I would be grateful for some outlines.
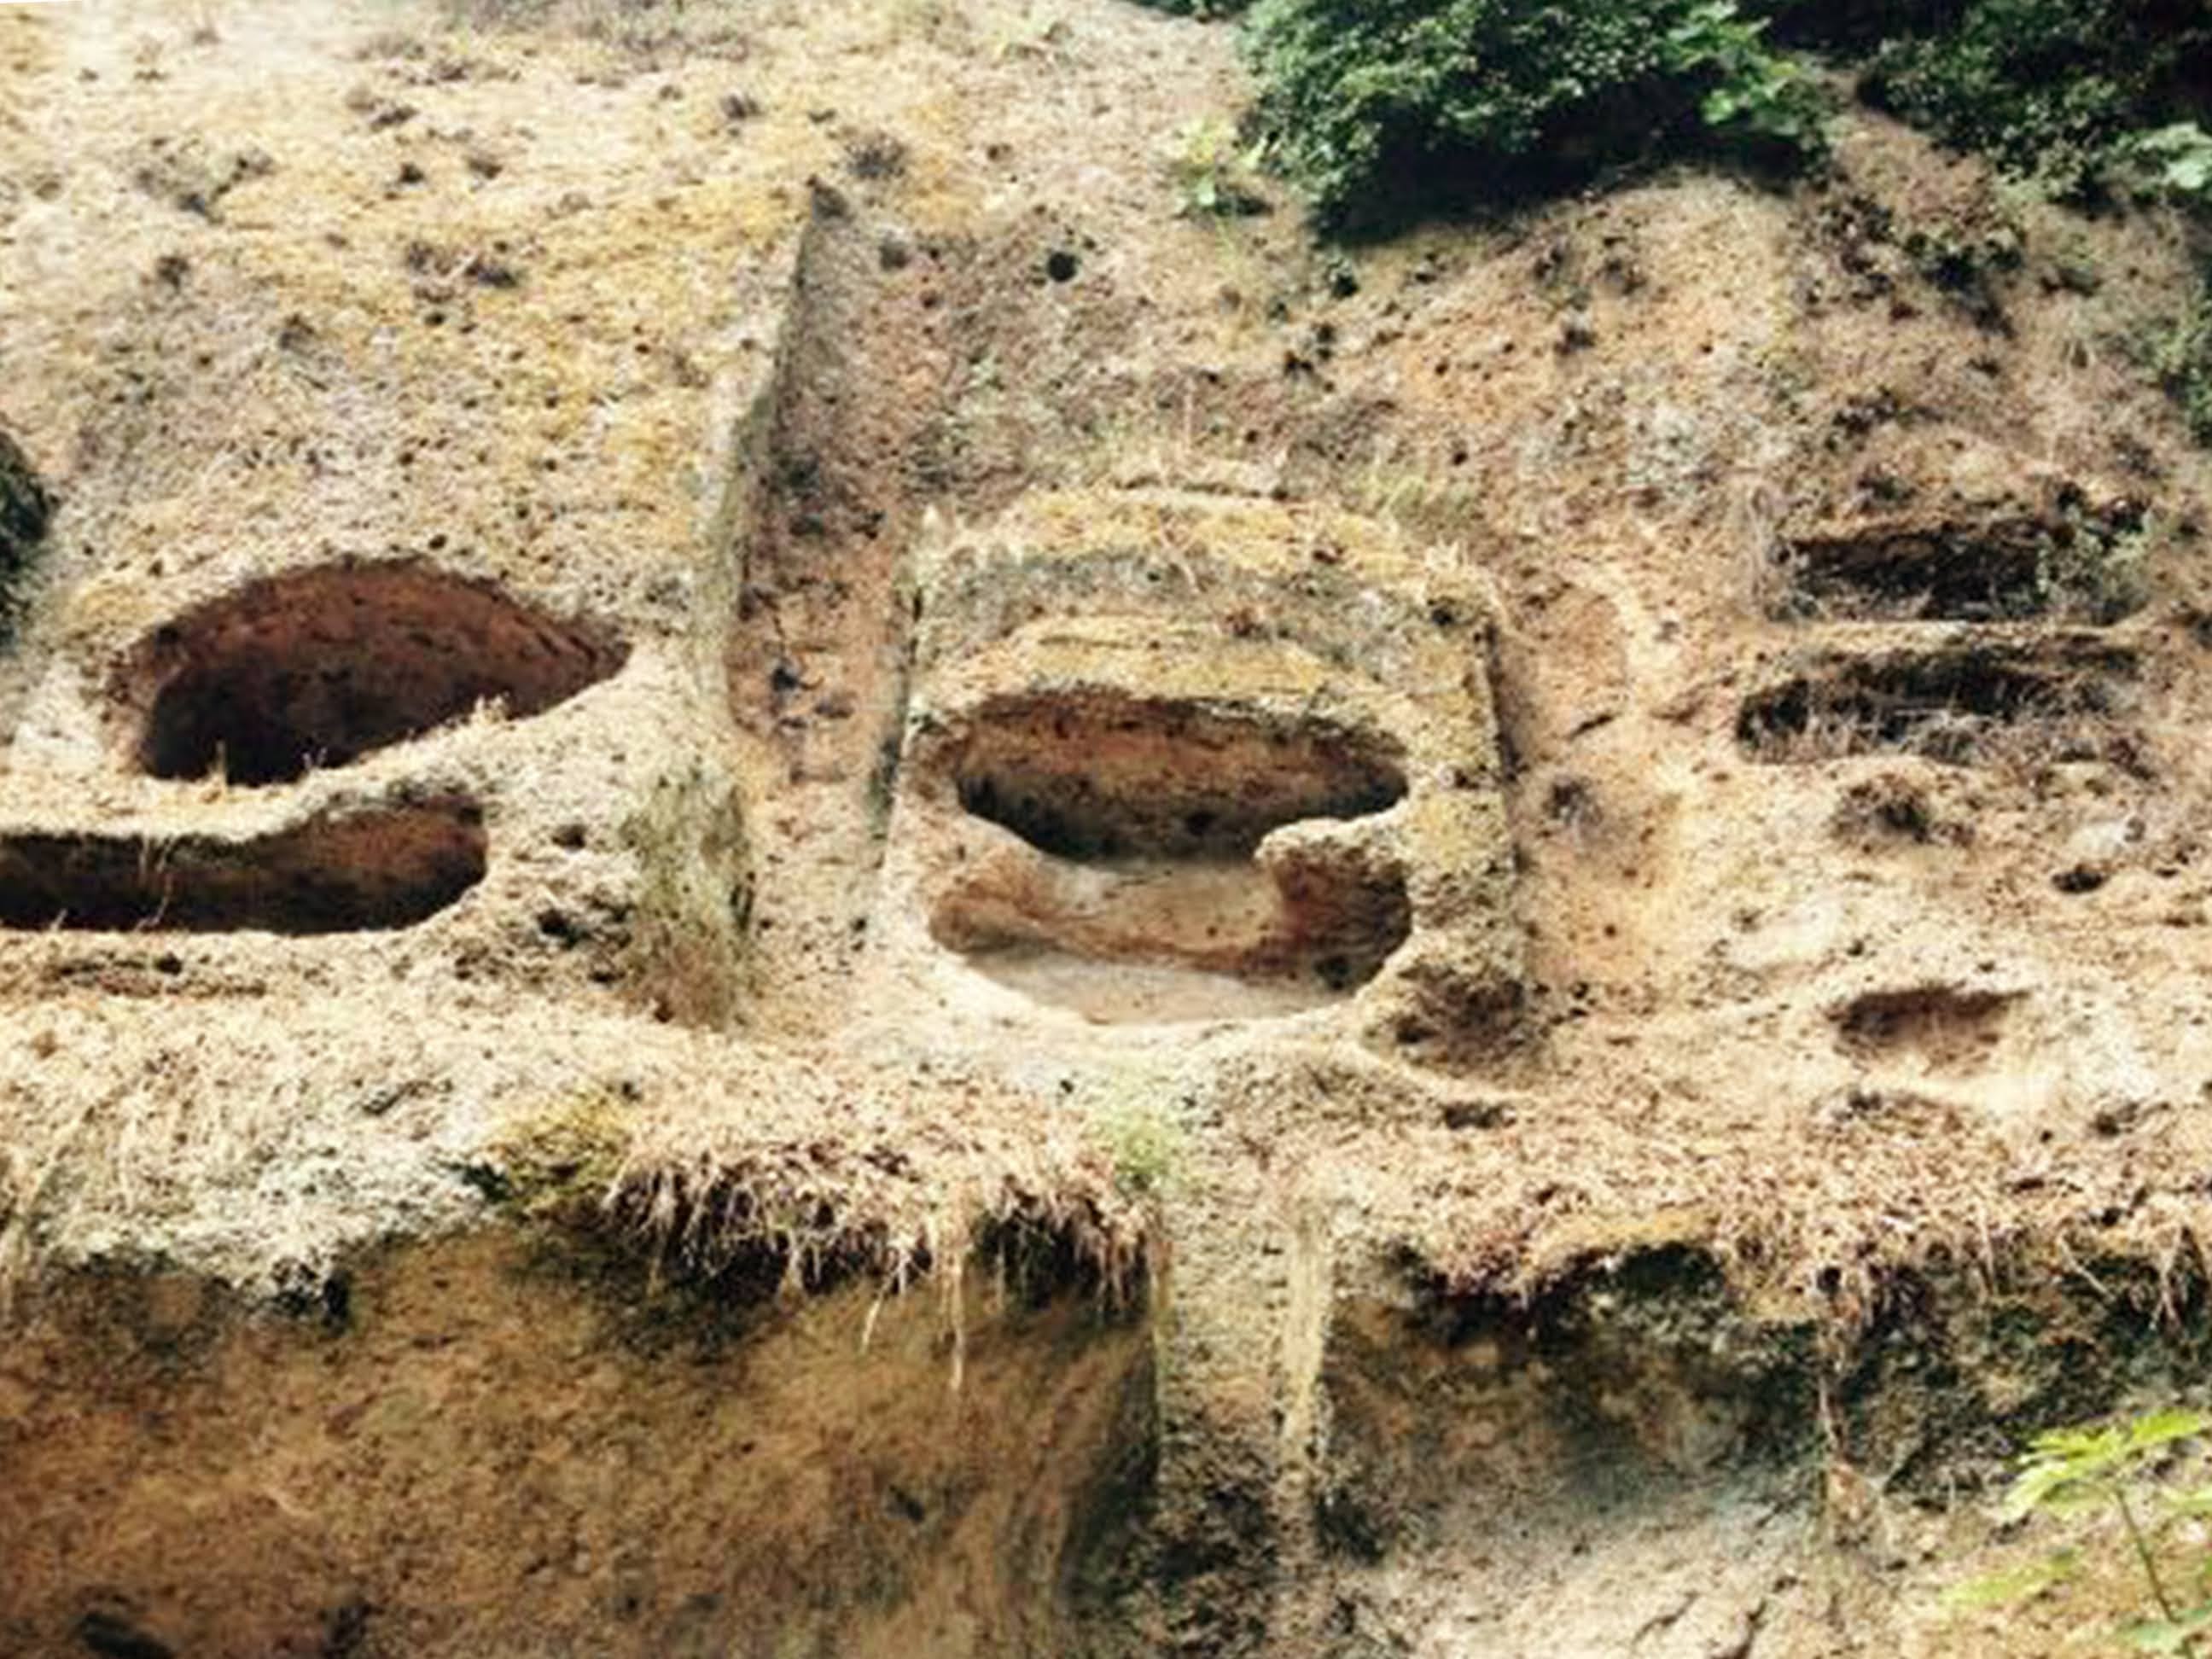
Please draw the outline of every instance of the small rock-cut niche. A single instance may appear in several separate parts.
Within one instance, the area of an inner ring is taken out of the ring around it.
[[[1801,608],[1819,615],[1858,618],[1989,620],[2032,616],[2043,608],[2041,544],[2033,538],[1996,535],[1972,538],[1911,534],[1813,538],[1790,544],[1786,559],[1794,571],[1793,588]]]
[[[257,840],[27,833],[0,836],[0,927],[92,931],[264,932],[301,935],[400,928],[419,922],[453,904],[483,878],[486,867],[486,837],[480,811],[471,802],[448,800],[320,819]]]
[[[2125,537],[2141,529],[2143,514],[2131,504],[2095,512],[2070,495],[2058,510],[1841,531],[1794,538],[1784,546],[1780,561],[1790,572],[1793,608],[1814,615],[1856,619],[1997,621],[2026,618],[2059,610],[2091,612],[2107,621],[2130,607],[2130,585],[2116,552]]]
[[[985,850],[955,872],[933,918],[936,937],[1002,983],[1105,1023],[1154,1023],[1279,1015],[1325,1004],[1370,979],[1411,930],[1402,874],[1346,822],[1388,810],[1405,795],[1398,758],[1374,740],[1324,724],[1251,717],[1180,702],[1090,694],[1009,697],[981,709],[953,766],[962,805],[1026,843]]]
[[[1980,1062],[1997,1046],[2017,994],[1969,989],[1937,982],[1863,994],[1831,1011],[1839,1047],[1848,1054],[1870,1060],[1910,1054],[1940,1069],[1963,1069]]]
[[[158,778],[198,778],[219,769],[232,782],[255,786],[290,781],[313,767],[337,766],[469,714],[479,702],[497,699],[516,718],[544,711],[615,672],[626,657],[623,646],[597,631],[553,618],[485,586],[414,564],[319,568],[258,581],[160,629],[140,650],[123,678],[125,699],[145,711],[136,752],[141,769]]]
[[[971,813],[1007,828],[1043,852],[1070,860],[1097,860],[1139,854],[1182,860],[1249,858],[1269,830],[1307,819],[1350,819],[1384,811],[1404,797],[1407,784],[1397,759],[1362,739],[1318,722],[1295,728],[1184,702],[1094,694],[1080,697],[1040,696],[1006,698],[982,709],[957,766],[961,805]]]
[[[1759,692],[1744,703],[1736,723],[1739,743],[1753,758],[1771,763],[1813,762],[1881,751],[1905,751],[1954,765],[1983,762],[2002,744],[2025,744],[2049,759],[2122,758],[2128,742],[2117,720],[2124,683],[2134,672],[2132,657],[2119,648],[2045,660],[2021,649],[1991,645],[1971,646],[1834,660]]]

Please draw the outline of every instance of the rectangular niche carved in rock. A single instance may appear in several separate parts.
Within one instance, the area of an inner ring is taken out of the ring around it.
[[[975,980],[1095,1024],[1132,1027],[1335,1013],[1391,1048],[1469,1054],[1507,1040],[1522,973],[1496,724],[1488,682],[1492,608],[1480,579],[1382,526],[1319,505],[1155,489],[1026,496],[988,527],[939,526],[918,548],[913,687],[886,853],[888,924],[871,932],[878,950],[935,946],[946,1004],[992,1019],[1020,1018],[1020,1005]]]
[[[0,834],[0,927],[81,931],[265,932],[299,935],[394,929],[418,923],[453,904],[483,878],[487,842],[480,810],[471,802],[450,799],[316,819],[265,836],[239,840],[203,835],[167,839],[141,834],[25,832]]]

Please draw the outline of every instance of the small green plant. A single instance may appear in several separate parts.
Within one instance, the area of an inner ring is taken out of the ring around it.
[[[1158,1199],[1173,1185],[1182,1158],[1186,1130],[1179,1115],[1152,1092],[1117,1092],[1093,1114],[1092,1127],[1113,1163],[1117,1182],[1126,1194],[1140,1199]]]
[[[2212,1487],[2179,1492],[2164,1489],[2158,1477],[2185,1445],[2212,1433],[2212,1418],[2193,1411],[2163,1408],[2121,1422],[2046,1431],[2033,1439],[2001,1507],[2000,1520],[2013,1525],[2039,1516],[2074,1516],[2104,1522],[2140,1578],[2148,1613],[2119,1626],[2114,1637],[2127,1651],[2167,1655],[2202,1653],[2212,1634],[2212,1562],[2201,1561],[2177,1577],[2170,1537],[2179,1522],[2212,1515]],[[2075,1578],[2085,1566],[2081,1550],[2065,1547],[2022,1568],[1960,1584],[1946,1600],[1957,1611],[2005,1605],[2051,1591]]]
[[[2152,333],[2148,342],[2148,367],[2182,412],[2192,436],[2200,444],[2212,447],[2212,274],[2209,276],[2179,315]]]
[[[1262,85],[1259,115],[1278,161],[1304,185],[1324,225],[1334,230],[1380,230],[1419,213],[1510,202],[1577,184],[1604,167],[1718,145],[1756,155],[1798,162],[1818,154],[1826,138],[1822,102],[1810,76],[1764,41],[1763,27],[1729,0],[1259,0],[1247,23],[1247,47]]]
[[[2039,553],[2035,584],[2038,600],[2047,610],[2068,610],[2104,624],[2116,622],[2148,602],[2145,568],[2153,550],[2167,532],[2158,515],[2119,512],[2096,514],[2074,505],[2064,509],[2067,532],[2046,539]]]
[[[1194,218],[1224,218],[1267,212],[1267,204],[1257,190],[1258,174],[1266,155],[1266,142],[1245,143],[1231,124],[1211,118],[1191,122],[1178,131],[1170,168],[1176,192],[1181,216]]]
[[[507,1127],[492,1145],[488,1159],[462,1170],[462,1176],[489,1199],[533,1221],[575,1219],[596,1214],[612,1189],[629,1146],[631,1112],[613,1091],[594,1086],[549,1102]]]

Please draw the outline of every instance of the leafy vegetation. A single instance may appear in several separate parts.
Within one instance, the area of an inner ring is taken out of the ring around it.
[[[2157,1654],[2201,1654],[2212,1638],[2212,1560],[2197,1560],[2177,1571],[2172,1538],[2179,1523],[2212,1516],[2212,1486],[2176,1491],[2159,1477],[2185,1445],[2212,1435],[2212,1418],[2193,1412],[2165,1408],[2122,1422],[2051,1431],[2035,1437],[2004,1499],[1999,1519],[2015,1525],[2038,1516],[2081,1517],[2103,1527],[2089,1545],[2122,1553],[2141,1584],[2144,1611],[2113,1632],[2126,1651]],[[1948,1600],[1955,1610],[2000,1606],[2057,1591],[2080,1577],[2090,1565],[2083,1547],[2053,1550],[2027,1566],[1958,1585]]]
[[[2131,143],[2131,155],[2155,187],[2179,198],[2195,200],[2212,199],[2212,135],[2192,119],[2137,135]]]
[[[1816,46],[1866,63],[1863,88],[1871,100],[2070,202],[2142,191],[2212,201],[2212,136],[2197,118],[2212,101],[2212,17],[2197,0],[1260,0],[1249,9],[1247,44],[1263,86],[1261,111],[1272,155],[1306,185],[1327,225],[1337,230],[1382,228],[1413,215],[1523,198],[1574,185],[1605,166],[1715,145],[1782,161],[1815,157],[1824,147],[1824,104],[1805,66],[1774,42]],[[1245,0],[1143,0],[1185,15],[1222,17],[1246,10]]]
[[[2191,0],[1972,0],[1949,26],[1890,40],[1873,57],[1865,83],[1869,97],[1958,148],[1979,152],[2063,201],[2088,202],[2152,176],[2172,186],[2201,190],[2212,180],[2212,142],[2190,121],[2174,122],[2190,106],[2192,79],[2201,98],[2204,63],[2212,60],[2212,17]]]
[[[1607,166],[1717,143],[1742,153],[1796,161],[1823,148],[1825,105],[1806,70],[1765,43],[1762,22],[1746,17],[1733,0],[1589,0],[1571,5],[1541,0],[1261,0],[1249,16],[1248,46],[1263,85],[1260,117],[1275,156],[1306,185],[1324,222],[1339,230],[1380,228],[1416,213],[1511,200],[1570,185]]]
[[[492,1201],[511,1206],[514,1213],[536,1220],[560,1220],[596,1213],[614,1188],[629,1145],[629,1115],[621,1101],[602,1090],[590,1089],[549,1103],[544,1108],[519,1121],[495,1141],[490,1159],[461,1170],[462,1176]]]

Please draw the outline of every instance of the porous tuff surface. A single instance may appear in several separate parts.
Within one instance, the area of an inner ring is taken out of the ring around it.
[[[2205,463],[2124,346],[2175,313],[2203,255],[2164,215],[2071,218],[1864,111],[1844,118],[1833,175],[1787,190],[1692,172],[1360,251],[1316,247],[1290,199],[1226,225],[1178,212],[1176,138],[1247,95],[1226,31],[1115,1],[537,6],[82,3],[0,11],[0,368],[9,422],[59,501],[0,674],[0,836],[39,852],[23,925],[0,931],[0,1265],[16,1290],[0,1372],[6,1629],[23,1646],[401,1654],[723,1650],[767,1633],[884,1654],[2010,1656],[2055,1647],[2068,1614],[1948,1621],[1942,1588],[2044,1541],[1991,1534],[1976,1503],[2020,1432],[2191,1375],[2208,1129]],[[139,653],[167,628],[377,570],[484,599],[485,627],[340,629],[448,688],[394,719],[314,715],[300,777],[147,776]],[[446,806],[480,813],[483,879],[419,922],[364,932],[186,931],[146,884],[220,848],[228,884],[321,830]],[[588,642],[598,677],[542,703],[457,665],[524,629]],[[1907,244],[2010,222],[2022,255],[1963,303],[1916,268]],[[118,927],[53,927],[52,848],[91,848]],[[802,1606],[744,1622],[785,1562]],[[1071,838],[1009,793],[1099,826]]]

